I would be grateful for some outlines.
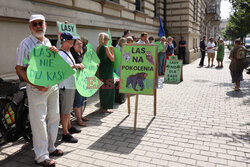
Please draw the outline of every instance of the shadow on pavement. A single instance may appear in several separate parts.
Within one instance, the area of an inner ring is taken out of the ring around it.
[[[20,139],[15,142],[11,144],[9,143],[4,144],[0,146],[0,155],[2,156],[6,156],[6,158],[5,159],[0,161],[0,166],[2,166],[14,160],[17,161],[22,161],[22,157],[24,153],[26,156],[27,152],[29,153],[27,154],[31,154],[33,155],[31,151],[32,149],[32,144],[28,143],[25,140],[21,139]],[[11,151],[11,152],[4,151],[10,147],[11,147],[15,146],[19,148],[14,150],[16,150],[15,152]],[[32,163],[33,165],[33,157],[27,156],[26,157],[26,159],[30,159],[30,161],[27,161],[26,164],[29,165]],[[18,147],[18,145],[23,145],[20,147]],[[28,149],[29,151],[27,151]]]
[[[249,144],[250,140],[250,134],[249,130],[248,132],[244,132],[240,131],[242,132],[229,134],[225,133],[200,133],[197,135],[210,135],[216,137],[224,137],[232,139],[232,141],[228,141],[229,144],[230,142],[237,143],[245,143]]]
[[[199,80],[197,79],[192,81],[202,83],[210,82],[212,81],[206,80],[201,80],[203,79]]]
[[[245,92],[241,90],[238,91],[232,90],[228,92],[227,91],[226,95],[232,97],[236,98],[243,97],[247,95],[247,92]]]
[[[133,130],[133,127],[131,127],[119,126],[130,116],[126,116],[116,127],[114,127],[108,132],[95,142],[95,143],[88,147],[88,149],[115,153],[120,154],[128,154],[130,153],[140,144],[142,137],[146,134],[147,130],[155,118],[153,117],[145,128],[137,128],[135,133]]]

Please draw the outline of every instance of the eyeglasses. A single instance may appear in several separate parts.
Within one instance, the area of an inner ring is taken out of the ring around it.
[[[36,25],[43,26],[43,22],[42,21],[40,22],[33,22],[32,25],[34,27],[38,26]]]

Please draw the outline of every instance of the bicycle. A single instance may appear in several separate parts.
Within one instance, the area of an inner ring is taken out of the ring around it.
[[[29,113],[27,97],[26,91],[26,87],[23,87],[19,88],[19,82],[9,81],[3,81],[0,77],[0,132],[0,143],[2,144],[6,142],[13,142],[17,140],[22,136],[25,140],[31,143],[32,143],[32,133],[29,119],[28,114]],[[15,99],[17,95],[18,95],[20,99],[19,100]]]

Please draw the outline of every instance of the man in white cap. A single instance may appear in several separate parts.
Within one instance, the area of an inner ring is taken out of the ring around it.
[[[38,14],[34,15],[31,15],[29,21],[29,27],[31,31],[31,35],[23,40],[19,45],[17,49],[16,55],[17,63],[16,68],[16,72],[20,78],[27,82],[27,91],[29,107],[29,114],[33,137],[33,144],[35,155],[35,162],[40,165],[45,166],[55,166],[55,160],[49,158],[49,155],[54,156],[59,156],[63,155],[62,150],[56,149],[54,145],[57,137],[58,132],[59,120],[59,92],[58,85],[51,87],[46,87],[35,85],[29,82],[28,78],[26,73],[27,65],[23,63],[24,58],[29,60],[29,54],[32,49],[38,45],[42,45],[49,46],[51,51],[59,51],[56,47],[51,45],[50,41],[44,36],[47,26],[45,22],[45,16]]]

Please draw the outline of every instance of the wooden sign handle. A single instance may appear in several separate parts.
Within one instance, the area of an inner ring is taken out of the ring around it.
[[[154,118],[156,116],[157,104],[157,96],[156,92],[157,92],[155,88],[154,90]]]
[[[138,99],[139,95],[137,93],[136,96],[135,107],[135,111],[134,124],[134,133],[136,130],[137,116],[138,106]]]
[[[127,94],[128,102],[127,100],[128,110],[128,114],[129,116],[131,111],[130,108],[130,94]]]

